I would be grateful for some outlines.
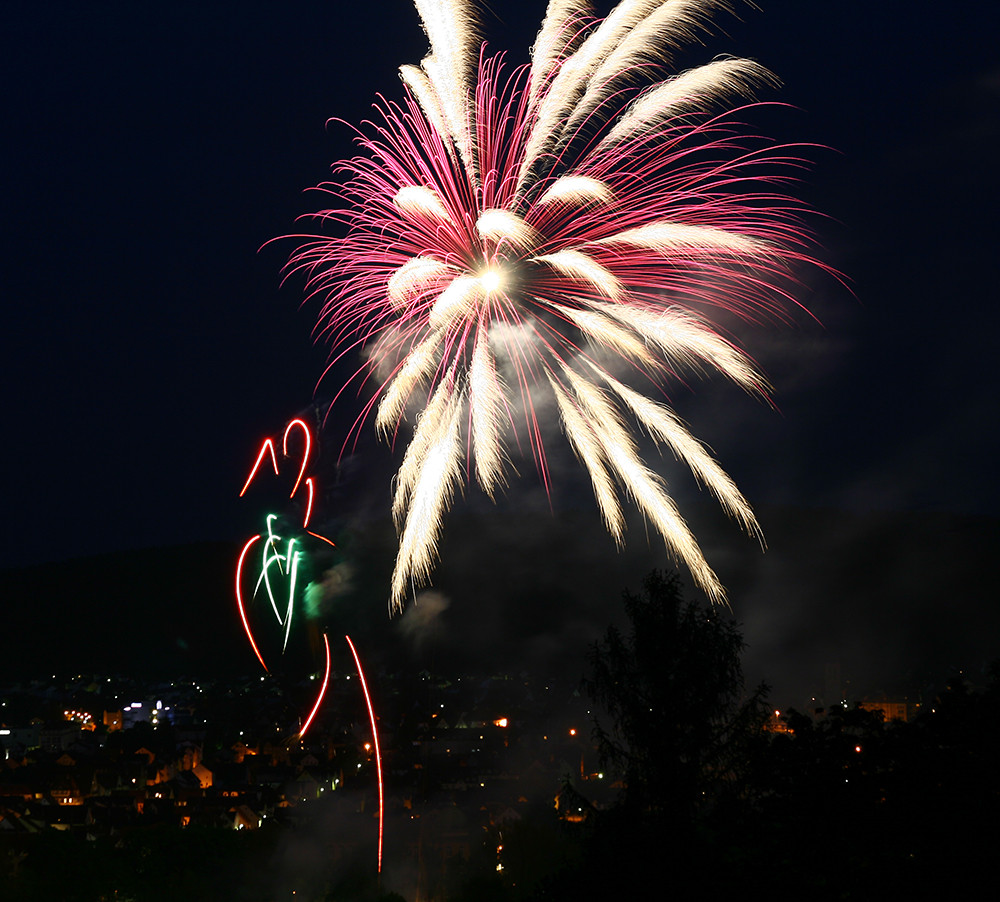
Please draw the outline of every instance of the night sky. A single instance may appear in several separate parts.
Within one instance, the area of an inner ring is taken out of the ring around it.
[[[317,308],[300,308],[301,281],[280,285],[280,269],[294,242],[269,240],[299,230],[295,218],[322,205],[304,189],[325,180],[331,163],[351,153],[350,131],[328,118],[361,121],[377,93],[399,98],[398,65],[420,62],[427,44],[406,0],[351,3],[76,4],[34,1],[5,3],[0,14],[3,142],[2,241],[3,530],[0,567],[18,567],[108,552],[241,537],[253,531],[236,496],[260,439],[309,406],[327,353],[310,339]],[[717,381],[676,390],[671,399],[697,435],[709,443],[759,513],[770,546],[767,554],[708,512],[683,475],[664,468],[730,593],[751,647],[750,670],[791,691],[819,679],[830,660],[873,681],[934,667],[971,666],[1000,653],[995,586],[988,571],[998,533],[997,319],[1000,110],[1000,15],[987,3],[945,12],[939,3],[806,5],[796,0],[766,0],[726,16],[691,64],[725,53],[758,59],[785,83],[750,124],[780,142],[802,142],[810,166],[793,192],[824,215],[810,220],[820,260],[846,275],[850,286],[807,272],[801,300],[817,319],[798,313],[791,324],[746,328],[739,338],[772,379],[776,411]],[[625,555],[618,556],[571,480],[551,505],[578,525],[571,542],[540,493],[529,460],[493,519],[473,490],[455,514],[476,519],[478,541],[452,536],[439,586],[448,596],[435,629],[465,643],[501,637],[544,656],[552,646],[586,642],[617,608],[617,591],[666,558],[636,523]],[[368,431],[341,471],[336,526],[345,530],[387,514],[393,454]],[[484,28],[491,45],[523,61],[544,10],[544,0],[495,0]],[[342,397],[327,423],[324,460],[330,469],[360,404]],[[516,586],[545,585],[551,603],[508,604],[494,574],[505,567]],[[570,470],[570,453],[555,451],[555,468]],[[375,598],[370,616],[385,618],[384,598]],[[328,402],[338,386],[327,383],[316,394]]]

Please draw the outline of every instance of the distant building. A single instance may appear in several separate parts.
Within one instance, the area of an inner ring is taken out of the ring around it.
[[[908,705],[906,701],[892,701],[883,695],[881,698],[867,698],[859,702],[859,707],[867,711],[881,711],[884,717],[885,722],[895,721],[908,722]]]
[[[588,821],[596,811],[593,804],[574,788],[569,782],[565,782],[554,800],[555,808],[561,820],[571,823],[582,823]]]
[[[0,746],[8,753],[7,757],[16,750],[23,751],[38,748],[40,744],[40,727],[35,725],[24,727],[0,727]]]
[[[123,717],[124,727],[127,729],[141,722],[149,722],[151,718],[150,711],[147,705],[142,702],[133,702],[123,710]]]
[[[45,752],[60,752],[67,749],[78,740],[82,731],[79,725],[69,724],[61,724],[56,726],[43,727],[39,732],[39,747]]]
[[[123,716],[122,711],[104,711],[103,716],[103,723],[110,733],[123,729]]]

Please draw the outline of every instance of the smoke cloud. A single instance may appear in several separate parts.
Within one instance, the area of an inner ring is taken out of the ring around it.
[[[336,601],[351,593],[353,589],[353,579],[354,571],[352,565],[347,562],[341,562],[326,570],[320,580],[311,582],[307,585],[304,595],[306,616],[310,619],[314,619],[325,616],[331,611]]]
[[[450,605],[450,599],[437,590],[426,590],[419,593],[405,611],[399,622],[399,631],[412,645],[415,649],[420,650],[431,640],[440,639],[445,636],[446,630],[443,615]]]

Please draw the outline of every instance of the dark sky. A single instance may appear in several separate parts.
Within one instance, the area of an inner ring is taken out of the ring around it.
[[[2,246],[3,521],[0,566],[12,567],[97,553],[210,539],[236,540],[247,531],[236,493],[259,440],[309,404],[326,355],[309,338],[316,309],[299,309],[300,283],[278,287],[289,242],[258,249],[319,203],[302,190],[325,179],[330,163],[350,153],[349,132],[326,119],[362,120],[376,92],[399,97],[398,64],[419,62],[427,45],[406,0],[367,3],[62,3],[34,0],[4,4],[0,16],[3,139]],[[822,325],[800,315],[794,325],[747,329],[741,339],[774,381],[777,412],[714,383],[675,399],[697,435],[709,442],[760,513],[792,507],[836,513],[836,538],[816,536],[817,567],[804,567],[789,549],[804,537],[791,535],[748,571],[802,569],[781,608],[772,596],[782,579],[736,577],[746,599],[733,601],[752,641],[791,607],[834,605],[817,573],[858,555],[873,511],[994,517],[998,506],[997,331],[1000,69],[998,14],[989,4],[966,4],[950,12],[931,2],[814,4],[771,0],[718,20],[724,33],[706,39],[705,61],[720,52],[753,57],[780,75],[784,108],[761,111],[753,124],[777,139],[817,145],[801,153],[814,163],[795,192],[829,218],[813,220],[821,259],[850,278],[853,294],[827,279],[810,277],[802,299]],[[543,0],[495,0],[484,30],[493,45],[523,59],[545,7]],[[368,437],[351,464],[349,503],[377,514],[388,506],[391,455]],[[901,576],[913,563],[904,555],[874,580],[889,611],[905,611]],[[717,540],[711,526],[705,546],[724,556],[760,554],[735,531]],[[357,408],[339,401],[326,438],[328,454],[338,445]],[[530,484],[512,491],[505,508],[545,519]],[[953,531],[919,548],[951,547]]]

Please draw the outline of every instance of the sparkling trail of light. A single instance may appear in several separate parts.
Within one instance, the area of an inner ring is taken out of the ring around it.
[[[255,640],[247,618],[241,590],[242,570],[245,557],[253,544],[262,538],[259,534],[252,538],[246,543],[239,556],[236,572],[235,592],[241,620],[251,646],[255,654],[265,671],[269,672]]]
[[[369,715],[373,738],[376,760],[379,797],[378,873],[381,872],[383,841],[384,807],[384,793],[380,750],[376,720],[361,662],[351,637],[344,635],[354,659],[361,683]]]
[[[326,537],[314,532],[307,530],[308,534],[328,544],[332,547],[336,547],[336,545],[333,541]]]
[[[312,436],[307,424],[302,420],[297,418],[289,422],[283,435],[282,444],[284,456],[289,457],[288,444],[288,437],[294,427],[298,427],[302,430],[305,437],[305,445],[299,471],[289,497],[294,498],[308,466],[312,444]]]
[[[308,499],[305,513],[303,519],[303,529],[307,528],[310,521],[313,508],[315,492],[313,477],[308,477],[305,481],[308,491]]]
[[[269,437],[262,444],[258,456],[244,485],[238,496],[242,498],[253,481],[262,462],[266,453],[269,451],[275,475],[278,475],[279,470],[273,443]]]
[[[273,513],[266,516],[266,532],[251,537],[241,550],[236,567],[235,592],[240,619],[253,651],[265,671],[270,672],[252,629],[243,595],[243,583],[248,555],[255,543],[262,540],[257,574],[253,594],[254,598],[263,590],[278,625],[282,630],[282,654],[287,650],[300,589],[299,576],[307,554],[303,539],[308,535],[332,547],[337,547],[330,539],[308,528],[312,515],[316,492],[315,478],[306,475],[313,454],[314,444],[312,433],[304,419],[297,418],[286,424],[281,443],[283,459],[298,457],[290,451],[290,438],[294,430],[301,430],[303,438],[297,473],[289,498],[294,500],[301,487],[305,485],[306,497],[300,532],[296,534],[293,527],[285,523],[280,531],[291,530],[293,534],[287,536],[279,534],[275,527],[281,517]],[[280,475],[274,440],[269,437],[263,441],[247,480],[239,495],[243,497],[259,474],[262,462],[269,454],[276,475]],[[294,735],[300,739],[313,721],[326,694],[330,673],[330,656],[328,636],[324,633],[326,654],[325,675],[320,691],[302,728]],[[283,589],[287,594],[279,608],[278,589]]]
[[[325,670],[322,684],[316,700],[306,720],[296,736],[299,739],[303,738],[311,725],[324,699],[328,686],[331,669],[331,655],[328,637],[324,631],[323,637],[325,652]]]
[[[471,1],[415,0],[431,46],[422,64],[400,70],[409,94],[402,103],[381,102],[381,119],[357,133],[362,155],[338,165],[343,182],[321,186],[336,202],[316,217],[346,228],[342,236],[309,235],[288,264],[306,275],[308,296],[323,298],[319,334],[331,343],[333,360],[361,348],[367,358],[352,378],[377,383],[375,394],[349,432],[345,442],[373,412],[377,431],[394,440],[406,416],[420,411],[396,481],[394,509],[400,540],[389,604],[398,611],[410,586],[430,581],[442,527],[463,470],[491,497],[503,484],[521,420],[544,487],[551,482],[534,395],[554,397],[569,444],[590,474],[605,523],[621,542],[620,493],[630,498],[712,601],[725,601],[725,593],[661,480],[640,458],[629,433],[643,428],[673,452],[752,536],[761,534],[751,509],[728,476],[669,408],[644,396],[685,371],[720,373],[754,396],[766,396],[767,384],[749,357],[714,329],[708,314],[721,310],[751,321],[786,315],[795,305],[796,269],[814,265],[796,204],[776,189],[799,162],[780,147],[746,148],[725,112],[776,79],[750,60],[718,60],[663,79],[679,48],[697,39],[721,0],[622,0],[604,20],[594,20],[582,0],[551,0],[528,66],[507,74],[501,58],[482,55]],[[624,383],[634,378],[646,383],[646,392]]]
[[[273,522],[278,516],[274,514],[270,514],[266,519],[268,533],[268,537],[262,549],[262,557],[260,573],[254,588],[254,597],[256,597],[262,584],[264,586],[267,596],[279,625],[283,624],[283,617],[278,609],[275,594],[271,587],[269,574],[272,564],[276,564],[281,572],[281,564],[285,557],[276,550],[277,543],[281,541],[280,536],[275,535],[273,531]]]
[[[286,650],[290,633],[295,597],[295,588],[298,566],[299,555],[297,551],[293,554],[295,538],[289,540],[288,549],[286,555],[286,561],[289,571],[288,603],[284,621],[285,631],[282,649],[282,653]]]

